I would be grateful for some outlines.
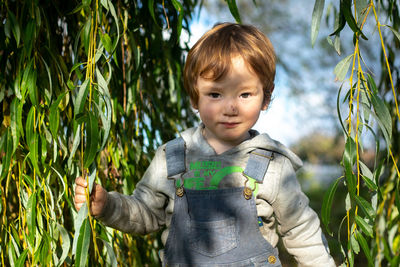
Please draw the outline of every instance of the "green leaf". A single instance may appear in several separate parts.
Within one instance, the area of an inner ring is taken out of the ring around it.
[[[88,216],[88,208],[86,202],[81,206],[81,207],[76,217],[74,222],[75,230],[73,242],[72,251],[72,255],[76,255],[77,253],[77,247],[78,239],[80,235],[80,230],[84,221]]]
[[[97,172],[97,169],[95,164],[91,164],[89,172],[88,180],[89,190],[89,194],[93,193],[92,192],[93,187]]]
[[[355,254],[358,254],[360,251],[360,247],[354,235],[354,233],[352,233],[350,239],[351,246],[352,250]]]
[[[364,219],[357,215],[355,217],[356,224],[360,226],[364,233],[370,236],[371,237],[373,237],[373,230],[371,225],[367,223]]]
[[[388,109],[384,102],[379,96],[380,95],[372,93],[371,97],[371,101],[375,111],[376,116],[378,120],[379,121],[377,121],[383,133],[384,133],[387,144],[387,146],[390,146],[392,135],[392,121],[389,110]]]
[[[36,170],[38,174],[40,171],[38,163],[39,160],[38,155],[39,157],[38,153],[39,137],[37,133],[35,131],[31,140],[30,143],[26,144],[28,145],[29,153],[29,158],[35,170]]]
[[[60,103],[66,94],[67,92],[62,93],[57,99],[51,106],[49,111],[50,115],[49,114],[50,126],[50,130],[52,134],[54,139],[57,139],[58,135],[59,121],[60,113],[58,107]]]
[[[334,69],[334,73],[339,81],[343,81],[345,78],[351,63],[353,56],[354,55],[350,55],[340,61],[336,66]]]
[[[32,76],[33,75],[32,72],[33,58],[27,65],[24,71],[21,83],[21,99],[25,99],[26,93],[29,89],[27,88],[32,86],[31,83],[33,79]]]
[[[153,20],[158,27],[159,27],[159,26],[157,22],[154,10],[154,0],[149,0],[148,3],[148,7],[150,14],[153,19]]]
[[[72,170],[72,160],[77,150],[80,143],[81,131],[81,125],[78,125],[78,126],[75,132],[72,148],[70,154],[67,165],[69,170]]]
[[[100,115],[102,123],[103,137],[103,138],[100,150],[103,150],[106,144],[111,128],[112,111],[111,100],[108,88],[108,84],[97,67],[96,69],[96,73],[97,79],[99,86],[100,92],[101,92],[104,99],[104,102],[106,106],[106,115],[105,117],[104,112],[101,108],[102,104],[100,106],[95,103]],[[99,104],[103,103],[102,99]]]
[[[365,239],[361,232],[357,231],[355,236],[364,252],[364,254],[367,258],[369,265],[374,266],[374,261],[371,255],[370,249],[369,248],[368,243]]]
[[[101,41],[103,45],[107,52],[112,53],[113,49],[113,46],[110,36],[106,33],[100,35]]]
[[[236,22],[241,23],[241,20],[238,8],[236,2],[236,0],[226,0],[227,3],[230,11],[233,17],[235,18]]]
[[[8,10],[8,17],[10,20],[11,25],[12,27],[12,31],[16,41],[17,45],[17,47],[19,46],[21,34],[20,31],[19,23],[16,18],[12,11]]]
[[[36,203],[36,194],[38,193],[34,192],[29,198],[26,210],[26,214],[28,230],[28,239],[30,242],[31,246],[34,246],[34,243],[36,235],[36,208],[37,210]]]
[[[356,160],[356,155],[357,149],[356,145],[354,141],[351,137],[347,137],[345,148],[343,156],[343,161],[345,169],[345,175],[348,187],[350,193],[354,194],[356,187],[356,178],[353,172],[353,167]]]
[[[90,223],[88,218],[86,218],[82,224],[81,228],[80,228],[78,240],[77,245],[77,249],[75,261],[75,266],[79,267],[82,266],[86,266],[87,259],[89,248],[90,241],[91,231]]]
[[[398,41],[400,41],[400,36],[399,32],[395,30],[395,29],[388,25],[384,25],[387,27],[391,30],[396,37],[397,37]]]
[[[91,112],[89,112],[88,117],[86,131],[86,147],[84,155],[84,168],[88,168],[93,161],[96,155],[98,150],[99,136],[99,130],[98,121],[95,115]]]
[[[321,19],[323,13],[325,0],[315,0],[314,9],[313,8],[311,27],[311,43],[313,47],[314,45],[319,31]]]
[[[74,114],[75,116],[83,112],[85,103],[89,92],[89,79],[86,79],[83,84],[80,86],[78,94],[75,101],[74,110]]]
[[[25,264],[26,257],[29,250],[27,249],[25,249],[18,258],[18,259],[15,265],[17,267],[23,267]]]
[[[101,238],[107,250],[107,254],[109,257],[110,262],[108,263],[113,267],[117,267],[118,265],[114,251],[110,243],[104,239],[102,238]]]
[[[61,234],[62,242],[62,254],[57,265],[57,266],[61,266],[62,262],[63,264],[65,260],[68,255],[70,247],[70,238],[67,231],[66,230],[63,226],[57,223],[57,227]]]
[[[363,39],[368,40],[366,36],[365,36],[357,25],[357,24],[352,13],[351,6],[352,1],[346,0],[341,0],[340,3],[340,10],[343,14],[349,26],[353,31],[355,34],[360,35]]]
[[[18,145],[19,141],[19,132],[22,131],[23,133],[23,128],[19,129],[20,123],[18,116],[18,111],[20,108],[21,104],[18,98],[14,98],[10,106],[10,110],[11,124],[10,122],[11,131],[13,142],[13,149],[12,153],[14,153]]]
[[[182,29],[183,13],[183,8],[182,4],[178,1],[176,0],[172,0],[172,3],[174,7],[178,13],[179,14],[178,16],[177,33],[177,42],[179,42],[179,40],[181,33]]]
[[[26,133],[26,143],[29,144],[31,143],[36,125],[33,123],[35,123],[35,119],[36,108],[33,106],[32,106],[28,114],[26,122],[26,129],[25,127]]]
[[[367,216],[370,220],[373,220],[376,216],[375,212],[370,203],[362,197],[356,195],[355,198],[356,201],[359,206]]]
[[[331,235],[332,235],[332,233],[329,228],[329,225],[331,213],[331,209],[333,201],[338,185],[342,178],[338,178],[334,183],[332,183],[327,191],[324,195],[321,211],[321,219],[326,228],[327,232]]]

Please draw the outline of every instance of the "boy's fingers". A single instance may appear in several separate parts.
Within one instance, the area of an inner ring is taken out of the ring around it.
[[[86,196],[83,194],[78,194],[76,195],[75,196],[75,202],[76,204],[81,203],[87,202],[86,201]]]
[[[85,187],[79,186],[78,185],[75,189],[75,194],[81,194],[85,195],[86,194],[85,189]]]
[[[78,185],[85,187],[87,187],[87,183],[85,179],[82,177],[78,177],[77,179],[76,177],[75,183]]]

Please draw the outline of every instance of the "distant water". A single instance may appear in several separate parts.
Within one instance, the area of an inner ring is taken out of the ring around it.
[[[303,190],[307,191],[307,190],[319,188],[325,189],[336,179],[343,175],[343,170],[340,165],[312,164],[305,162],[302,169],[299,170],[298,174],[300,182],[302,186]]]

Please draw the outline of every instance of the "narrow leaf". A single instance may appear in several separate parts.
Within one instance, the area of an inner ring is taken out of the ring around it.
[[[324,195],[323,204],[322,202],[321,217],[322,221],[324,224],[328,233],[332,236],[332,233],[329,228],[330,217],[331,215],[331,210],[334,197],[335,194],[339,183],[341,179],[342,178],[338,178],[334,183],[332,183],[327,191]]]
[[[319,31],[321,19],[323,13],[325,0],[315,0],[314,9],[313,8],[311,27],[311,43],[313,47],[314,45]]]
[[[148,7],[150,14],[153,19],[153,20],[157,26],[159,26],[157,22],[154,10],[154,0],[149,0],[148,3]]]
[[[2,171],[0,179],[1,182],[8,173],[13,153],[13,141],[12,136],[11,129],[9,128],[6,133],[4,139],[5,137],[5,141],[3,145],[4,147],[5,155],[4,159],[2,159]]]
[[[183,8],[182,4],[178,1],[176,0],[172,0],[172,3],[174,7],[178,13],[179,14],[178,16],[177,33],[177,43],[179,40],[179,38],[181,34],[182,28],[183,14]]]
[[[81,125],[78,125],[78,126],[75,132],[72,148],[70,154],[68,161],[68,169],[71,170],[72,170],[72,160],[77,150],[80,143],[81,129]]]
[[[67,258],[70,247],[70,238],[65,228],[59,224],[57,224],[57,227],[60,232],[62,241],[62,254],[59,260],[59,262],[57,266],[61,266],[61,265],[65,260]]]
[[[88,216],[88,210],[87,205],[85,202],[81,207],[76,217],[74,222],[75,230],[73,242],[72,251],[72,255],[76,255],[76,254],[78,239],[80,235],[80,230],[82,226],[83,222]]]
[[[16,18],[14,14],[9,10],[8,11],[8,17],[10,20],[12,27],[12,31],[16,41],[17,45],[17,47],[19,46],[21,34],[20,30],[19,23]]]
[[[373,237],[373,231],[372,226],[367,223],[364,219],[357,215],[355,217],[356,224],[360,226],[364,233],[370,236],[371,237]]]
[[[49,111],[50,129],[54,139],[57,139],[58,135],[59,121],[60,113],[58,107],[62,99],[63,99],[67,92],[62,93],[57,99],[51,106]]]
[[[84,155],[84,168],[88,168],[93,161],[97,153],[99,140],[99,130],[98,121],[94,114],[91,112],[89,112],[88,117],[86,132],[87,133],[86,140],[86,147]]]
[[[386,26],[391,30],[396,37],[397,37],[398,41],[400,41],[400,33],[390,26],[388,25],[384,25]]]
[[[362,197],[357,195],[356,194],[355,199],[357,203],[363,211],[368,217],[370,220],[374,219],[376,215],[375,212],[372,207],[370,203]]]
[[[27,249],[25,249],[18,258],[16,263],[15,266],[18,267],[23,267],[25,265],[25,261],[27,256],[27,254],[29,250]]]
[[[361,232],[358,232],[357,230],[356,236],[355,236],[364,252],[365,256],[366,256],[369,263],[369,264],[373,266],[374,265],[374,261],[371,255],[370,249],[369,248],[368,243],[365,239]]]
[[[357,254],[360,252],[360,247],[354,235],[354,233],[352,233],[350,239],[351,247],[354,253]]]
[[[26,212],[27,221],[28,231],[28,241],[29,239],[31,245],[33,246],[36,234],[36,193],[33,193],[30,197],[28,201]]]
[[[226,1],[228,4],[229,9],[233,17],[235,18],[236,22],[241,23],[241,20],[238,8],[236,2],[236,0],[226,0]]]
[[[87,259],[90,241],[91,231],[89,220],[87,217],[82,224],[80,230],[77,244],[77,248],[75,262],[75,266],[79,267],[82,266],[86,266]]]
[[[74,114],[75,116],[79,114],[83,111],[87,96],[88,96],[89,90],[89,80],[85,80],[83,84],[80,86],[78,94],[76,98],[74,109]]]
[[[343,81],[345,78],[349,68],[353,55],[349,55],[338,63],[334,69],[334,73],[339,81]]]

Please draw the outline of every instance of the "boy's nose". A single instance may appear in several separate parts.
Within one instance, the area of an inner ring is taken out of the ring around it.
[[[228,100],[227,103],[225,103],[224,111],[224,115],[229,116],[234,116],[238,115],[238,108],[237,104],[235,100]]]

